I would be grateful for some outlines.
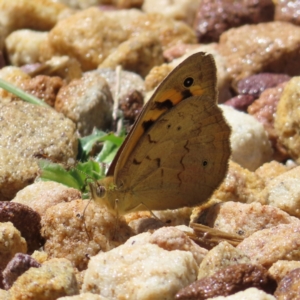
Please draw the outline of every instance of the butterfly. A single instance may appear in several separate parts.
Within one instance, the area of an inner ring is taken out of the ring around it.
[[[177,66],[161,83],[143,109],[116,155],[107,173],[107,177],[96,183],[90,183],[91,197],[98,203],[106,205],[109,210],[121,215],[131,212],[145,210],[161,210],[195,206],[206,202],[214,191],[221,183],[227,171],[229,158],[231,154],[229,137],[231,130],[217,104],[217,87],[216,66],[212,55],[200,52],[190,56]]]

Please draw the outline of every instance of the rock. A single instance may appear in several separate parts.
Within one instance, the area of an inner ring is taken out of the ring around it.
[[[294,168],[275,177],[274,179],[270,180],[264,189],[261,193],[265,203],[279,208],[293,216],[300,217],[300,176],[299,169],[300,171],[300,166]]]
[[[31,268],[28,270],[17,279],[11,288],[10,292],[12,299],[37,300],[55,300],[60,297],[70,295],[75,295],[79,293],[79,291],[75,275],[74,268],[71,263],[71,262],[63,258],[58,259],[53,259],[46,262],[39,268]]]
[[[3,273],[3,283],[5,290],[9,290],[18,277],[20,276],[30,268],[37,268],[41,266],[38,262],[33,259],[30,255],[19,253],[18,252],[8,264],[4,270]]]
[[[296,25],[300,25],[300,14],[299,10],[300,8],[300,4],[298,1],[292,0],[279,0],[281,1],[276,0],[275,2],[276,6],[274,19],[277,21],[283,21],[292,23]]]
[[[159,299],[172,300],[179,289],[191,283],[196,279],[197,273],[197,264],[191,253],[187,251],[175,250],[170,251],[162,249],[157,245],[148,243],[136,244],[132,241],[104,253],[100,253],[96,256],[92,257],[85,275],[82,291],[94,293],[109,298],[119,298],[125,295],[130,299],[137,299],[141,300],[148,299]]]
[[[222,269],[228,266],[243,264],[251,264],[250,258],[225,241],[224,241],[219,243],[219,244],[209,251],[202,261],[199,267],[198,277],[197,278],[198,280],[207,277],[211,276]]]
[[[236,293],[233,295],[226,297],[221,296],[212,298],[208,298],[207,300],[242,300],[240,299],[247,300],[251,300],[255,299],[256,300],[275,300],[277,299],[273,296],[264,292],[265,291],[260,290],[256,288],[249,288],[245,290],[237,293]]]
[[[256,25],[246,25],[236,28],[228,30],[221,35],[220,39],[219,48],[220,54],[226,58],[227,69],[232,78],[235,83],[240,80],[251,75],[264,72],[279,73],[287,74],[291,76],[299,74],[300,64],[297,59],[300,51],[300,27],[288,23],[278,22],[261,23]]]
[[[40,51],[42,61],[47,60],[54,55],[68,55],[77,59],[80,63],[85,71],[94,69],[103,62],[106,57],[114,52],[117,47],[131,37],[142,34],[156,34],[160,42],[164,49],[176,44],[179,42],[196,43],[196,38],[194,32],[190,27],[182,22],[175,21],[160,14],[145,14],[138,10],[133,9],[127,10],[102,11],[95,7],[92,7],[77,13],[61,21],[49,32],[48,41]],[[81,43],[82,39],[84,39],[85,43]],[[106,30],[102,30],[105,26]]]
[[[177,20],[183,21],[187,23],[191,26],[194,22],[195,17],[196,13],[198,7],[202,0],[179,0],[171,1],[149,0],[144,0],[142,10],[147,13],[163,13],[167,17]]]
[[[300,268],[298,268],[288,273],[280,282],[274,294],[277,300],[296,299],[299,297],[300,289]]]
[[[274,227],[280,224],[285,224],[298,223],[300,226],[300,219],[291,216],[280,209],[269,205],[262,205],[256,202],[249,204],[229,201],[224,203],[218,203],[201,212],[201,214],[194,218],[194,223],[199,218],[201,224],[220,230],[227,233],[234,234],[244,237],[248,237],[259,230]]]
[[[219,188],[215,191],[211,197],[212,200],[224,201],[232,201],[246,203],[258,202],[263,203],[265,199],[261,196],[261,192],[265,187],[265,183],[263,179],[255,173],[243,168],[238,164],[230,160],[229,163],[229,168],[225,177]]]
[[[109,300],[109,299],[100,295],[98,295],[90,293],[83,293],[79,295],[71,296],[61,297],[56,300]]]
[[[17,253],[26,253],[27,251],[27,245],[25,240],[21,235],[19,231],[15,228],[11,222],[8,222],[4,223],[0,223],[0,270],[2,271],[13,257]],[[2,278],[2,273],[1,276]]]
[[[214,1],[206,0],[200,1],[200,3],[194,24],[194,29],[195,29],[200,43],[218,42],[221,34],[229,29],[233,27],[238,27],[245,24],[254,24],[271,21],[273,20],[274,12],[274,3],[270,0],[259,1],[257,0],[245,0],[241,1],[223,0]]]
[[[81,193],[78,189],[71,188],[57,182],[49,181],[40,181],[32,184],[26,187],[17,193],[15,198],[10,203],[18,203],[29,206],[35,211],[42,217],[46,212],[48,208],[62,202],[69,202],[77,199],[81,199]]]
[[[20,101],[6,103],[0,103],[0,132],[1,136],[0,145],[0,163],[1,167],[0,174],[0,199],[7,200],[14,198],[17,192],[29,184],[35,179],[39,172],[38,161],[38,157],[45,156],[60,162],[65,162],[71,158],[75,159],[77,152],[77,137],[75,125],[72,121],[66,118],[52,109],[34,105]]]
[[[41,218],[39,214],[29,207],[25,205],[19,203],[7,202],[0,202],[0,222],[9,222],[13,223],[14,227],[18,229],[23,237],[25,238],[27,245],[28,249],[28,253],[31,254],[35,250],[39,249],[43,245],[44,241],[42,237],[40,232],[41,228]]]
[[[278,103],[285,87],[286,83],[283,83],[273,88],[269,88],[262,92],[259,98],[252,103],[247,109],[248,113],[257,119],[264,127],[268,135],[274,151],[273,158],[279,161],[283,161],[289,158],[288,152],[279,140],[279,136],[274,127],[274,121],[276,113]]]
[[[277,283],[267,275],[267,270],[261,266],[248,264],[240,264],[238,265],[229,266],[220,270],[213,275],[199,280],[184,288],[177,293],[175,297],[176,300],[204,300],[208,298],[212,298],[218,296],[227,296],[251,287],[255,287],[270,293],[274,292]]]
[[[163,51],[162,46],[159,39],[157,35],[142,34],[142,33],[135,37],[132,37],[120,44],[115,51],[111,52],[100,64],[97,68],[106,68],[115,69],[117,66],[121,66],[123,69],[134,72],[144,77],[145,77],[154,66],[160,65],[164,62],[163,57]]]
[[[269,275],[276,280],[278,284],[279,284],[282,279],[289,273],[294,270],[300,268],[300,261],[291,261],[283,260],[279,260],[275,262],[268,271]]]
[[[250,95],[238,95],[226,101],[224,104],[234,108],[239,111],[246,112],[248,107],[249,106],[254,102],[255,98],[254,96]]]
[[[39,61],[39,48],[47,39],[48,32],[43,32],[35,31],[27,29],[17,30],[12,32],[5,40],[5,47],[7,51],[8,56],[8,60],[12,65],[17,66],[21,66],[27,64],[31,64],[35,63]]]
[[[247,95],[251,95],[255,98],[258,98],[261,94],[261,93],[267,89],[278,86],[281,83],[289,81],[291,78],[290,76],[283,74],[261,73],[260,74],[256,74],[245,78],[238,81],[237,86],[237,92],[238,94]]]
[[[243,167],[253,171],[266,162],[270,161],[273,153],[273,151],[267,135],[262,125],[253,117],[247,114],[238,111],[226,105],[220,105],[223,111],[225,117],[232,129],[231,137],[230,138],[232,153],[231,159]]]
[[[299,260],[300,256],[299,246],[300,244],[300,226],[299,222],[295,222],[288,224],[282,224],[266,229],[261,230],[254,233],[250,236],[244,239],[237,247],[237,248],[248,256],[249,256],[253,264],[260,264],[266,267],[270,267],[274,263],[279,260]]]
[[[106,208],[91,202],[80,200],[73,200],[75,201],[60,203],[48,208],[42,219],[42,234],[46,241],[44,246],[44,250],[50,258],[66,258],[71,261],[74,266],[80,271],[86,269],[89,259],[100,251],[106,252],[119,245],[128,239],[131,234],[131,230],[122,219],[116,219]]]
[[[75,79],[61,89],[58,94],[55,104],[55,109],[63,114],[77,124],[78,130],[82,137],[91,134],[94,128],[105,130],[111,127],[112,115],[113,99],[108,85],[105,79],[101,75],[96,72],[87,72],[79,79]]]
[[[276,113],[275,118],[275,128],[277,135],[278,133],[280,143],[285,147],[288,153],[296,162],[300,162],[300,137],[298,133],[300,126],[299,118],[300,116],[298,108],[298,101],[300,94],[300,77],[293,77],[286,85],[281,96],[278,104]]]

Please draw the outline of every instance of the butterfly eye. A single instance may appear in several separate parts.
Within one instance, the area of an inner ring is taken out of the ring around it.
[[[202,166],[205,167],[208,165],[208,161],[207,160],[203,160],[202,162]]]
[[[101,198],[104,197],[104,196],[106,192],[106,191],[105,187],[101,185],[97,185],[96,190],[96,192],[97,196]]]
[[[189,77],[185,79],[183,84],[185,84],[183,85],[187,88],[193,85],[194,81],[194,79],[190,77]]]

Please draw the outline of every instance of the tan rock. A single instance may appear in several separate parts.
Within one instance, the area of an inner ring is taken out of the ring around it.
[[[19,299],[30,300],[56,300],[58,297],[70,295],[75,295],[79,293],[74,268],[69,260],[62,258],[60,259],[53,259],[44,263],[40,268],[31,268],[18,278],[10,290],[11,298],[15,300]]]
[[[144,0],[142,10],[147,13],[162,13],[166,16],[178,20],[184,21],[192,27],[195,18],[196,12],[201,0],[177,0],[173,1],[165,0],[164,1],[158,0]]]
[[[273,150],[269,141],[268,136],[262,124],[253,117],[242,112],[238,111],[231,107],[224,105],[220,105],[223,111],[225,118],[233,130],[230,138],[232,153],[231,159],[245,168],[249,169],[250,171],[254,171],[263,164],[271,160],[273,154]]]
[[[266,267],[270,267],[274,263],[279,260],[300,260],[300,226],[299,222],[295,222],[290,224],[281,224],[277,226],[262,230],[256,232],[250,236],[244,239],[236,248],[249,256],[253,264],[261,264]]]
[[[286,150],[291,157],[299,163],[300,161],[300,137],[298,133],[300,125],[299,119],[300,115],[298,108],[298,100],[300,96],[300,77],[294,77],[287,83],[281,96],[278,104],[275,119],[275,129],[279,137],[279,140],[286,149]]]
[[[225,241],[219,244],[209,251],[202,261],[199,267],[198,277],[197,278],[198,280],[202,278],[211,276],[211,275],[225,267],[233,265],[242,264],[250,264],[251,262],[250,258]]]
[[[220,38],[219,48],[220,52],[226,59],[227,70],[235,82],[241,79],[254,74],[262,72],[283,73],[291,75],[299,74],[300,63],[297,58],[300,51],[300,27],[291,24],[277,21],[279,22],[262,23],[255,25],[245,25],[238,28],[230,29],[223,33]]]
[[[66,118],[61,114],[50,108],[34,105],[20,101],[16,101],[8,103],[0,103],[0,132],[1,136],[0,145],[0,163],[1,167],[0,174],[0,199],[12,199],[18,191],[34,181],[38,173],[38,157],[43,156],[50,157],[57,161],[64,162],[71,158],[75,159],[77,152],[77,137],[75,125],[72,121]]]
[[[0,0],[0,22],[5,28],[6,33],[8,34],[13,31],[18,29],[27,28],[33,29],[41,31],[46,31],[51,29],[62,16],[71,13],[70,9],[65,5],[58,2],[54,2],[50,0],[38,0],[34,1],[30,0],[14,0],[10,1],[4,0]]]
[[[91,258],[87,271],[86,270],[82,291],[95,293],[110,299],[118,299],[125,295],[130,299],[137,299],[141,300],[148,299],[158,299],[173,300],[176,293],[179,289],[195,281],[197,274],[197,263],[190,252],[178,250],[167,251],[154,244],[147,243],[143,244],[126,243],[125,245],[120,246],[105,253],[101,253]]]
[[[278,283],[290,272],[295,269],[300,268],[300,261],[292,261],[282,260],[278,260],[278,261],[274,263],[268,271],[271,277],[273,277],[277,282]]]
[[[26,253],[27,251],[27,245],[25,240],[21,235],[19,231],[15,228],[11,222],[7,222],[3,223],[0,223],[0,251],[1,255],[0,260],[0,267],[2,271],[6,266],[9,261],[13,258],[16,253]]]
[[[290,170],[292,167],[289,166],[278,162],[274,160],[270,162],[264,164],[255,171],[255,173],[263,179],[266,185],[273,179],[278,176]]]
[[[134,72],[139,74],[144,78],[154,66],[160,65],[164,62],[163,57],[163,52],[161,43],[156,35],[146,34],[141,33],[138,36],[130,38],[119,45],[118,48],[105,58],[103,62],[102,61],[98,68],[107,68],[114,69],[120,65],[123,69]]]
[[[229,165],[228,171],[222,183],[219,188],[215,191],[211,197],[211,199],[219,201],[237,201],[245,203],[259,202],[263,203],[264,199],[259,195],[265,186],[264,180],[259,176],[253,172],[243,168],[238,164],[230,160]]]
[[[104,61],[105,58],[116,50],[119,45],[131,37],[140,35],[141,33],[146,34],[156,34],[161,43],[164,48],[169,47],[179,42],[186,42],[195,43],[196,39],[195,35],[191,28],[182,22],[175,21],[160,14],[145,14],[140,11],[133,9],[128,10],[102,11],[94,7],[79,12],[61,21],[50,31],[48,43],[45,43],[44,47],[41,51],[41,59],[47,60],[54,55],[68,55],[77,59],[81,63],[83,70],[90,70],[95,68]]]
[[[43,216],[48,208],[62,202],[69,202],[81,198],[81,194],[79,190],[71,188],[59,183],[51,181],[39,181],[26,187],[17,193],[15,198],[11,202],[21,203],[30,207],[34,210],[39,213],[40,216]]]
[[[90,293],[83,293],[79,295],[71,296],[61,297],[56,300],[109,300],[109,299],[100,295],[98,295]]]
[[[242,237],[247,237],[260,230],[273,227],[282,224],[298,223],[300,226],[300,220],[275,207],[267,205],[262,205],[256,202],[249,204],[228,201],[230,202],[218,203],[212,206],[197,218],[201,220],[201,224],[232,234],[238,235]]]
[[[55,109],[63,114],[77,124],[77,128],[82,137],[91,134],[94,128],[105,130],[111,127],[112,115],[113,99],[108,85],[105,79],[97,72],[87,72],[79,79],[74,79],[67,85],[61,88],[57,96],[55,104]]]
[[[85,269],[91,256],[95,255],[100,251],[107,251],[127,240],[131,233],[130,228],[120,219],[116,219],[116,217],[107,211],[106,207],[102,207],[96,204],[92,200],[88,205],[88,201],[78,200],[68,202],[60,203],[47,209],[45,214],[42,219],[42,234],[46,241],[44,250],[50,258],[66,258],[72,262],[79,270]]]
[[[294,216],[300,217],[300,167],[298,166],[282,174],[275,177],[274,179],[270,180],[260,195],[264,198],[265,203],[279,208],[284,211]]]
[[[281,281],[278,285],[278,286],[274,294],[275,298],[279,300],[292,299],[296,299],[299,297],[300,291],[300,268],[297,268],[288,273]]]

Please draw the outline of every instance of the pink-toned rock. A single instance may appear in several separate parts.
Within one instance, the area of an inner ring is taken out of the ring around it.
[[[264,91],[257,100],[256,100],[249,106],[247,110],[249,114],[255,117],[258,121],[262,123],[265,129],[268,133],[269,138],[272,144],[274,151],[273,158],[279,161],[286,160],[289,156],[287,151],[280,141],[277,133],[274,127],[274,121],[276,113],[278,103],[283,92],[284,86],[285,88],[286,83],[283,83],[273,88],[269,88]]]
[[[209,43],[210,42],[218,42],[220,35],[227,30],[233,27],[238,27],[245,24],[254,24],[264,22],[272,21],[274,13],[274,3],[270,0],[265,0],[261,1],[255,0],[245,0],[241,1],[223,0],[212,1],[208,0],[203,0],[200,4],[194,24],[194,28],[197,34],[199,42]]]

